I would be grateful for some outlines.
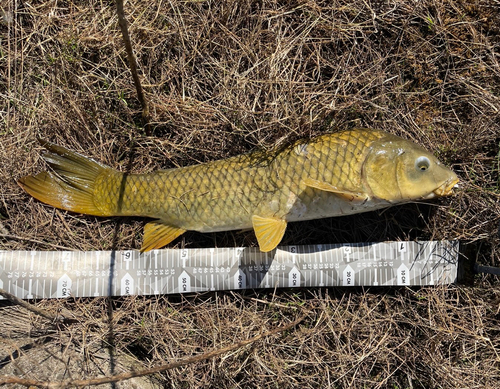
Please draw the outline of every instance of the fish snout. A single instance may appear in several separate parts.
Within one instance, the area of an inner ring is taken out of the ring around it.
[[[459,181],[458,177],[455,175],[452,177],[432,192],[437,196],[449,196],[453,194],[453,189],[456,189],[460,186],[458,185]]]

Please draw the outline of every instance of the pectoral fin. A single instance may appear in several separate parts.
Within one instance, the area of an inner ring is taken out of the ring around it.
[[[309,178],[302,180],[306,186],[317,189],[334,193],[350,201],[356,200],[359,201],[364,201],[368,199],[368,195],[364,193],[360,193],[338,188],[328,183],[316,180]]]
[[[252,218],[252,222],[253,226],[259,245],[261,252],[267,252],[273,250],[281,241],[286,229],[287,224],[286,220],[279,219],[273,218],[266,218],[255,215]]]
[[[144,240],[141,248],[141,252],[145,252],[153,249],[157,249],[162,247],[173,241],[174,239],[183,234],[186,230],[176,227],[170,226],[165,224],[160,221],[153,221],[145,225],[144,232]]]

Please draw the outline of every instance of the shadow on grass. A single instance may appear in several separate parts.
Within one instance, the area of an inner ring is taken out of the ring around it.
[[[110,257],[108,290],[106,302],[109,327],[107,337],[107,347],[109,352],[110,362],[110,375],[116,375],[116,363],[115,334],[113,322],[113,287],[115,267],[116,263],[116,255],[118,244],[119,231],[124,219],[120,219],[117,220],[111,246],[111,253]],[[126,170],[123,175],[120,185],[118,204],[118,211],[120,210],[122,205],[125,194],[125,190],[127,179],[131,172],[136,153],[136,148],[134,140],[132,140],[128,154],[128,160]],[[111,383],[112,388],[116,388],[116,383]]]

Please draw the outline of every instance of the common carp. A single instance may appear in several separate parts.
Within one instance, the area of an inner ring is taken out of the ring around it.
[[[45,141],[40,142],[49,151],[43,156],[53,170],[22,178],[18,182],[23,189],[37,199],[60,209],[97,216],[142,216],[156,219],[146,224],[142,252],[163,247],[188,230],[211,232],[253,228],[261,251],[272,251],[281,241],[288,222],[352,214],[378,209],[396,204],[450,195],[458,181],[457,175],[438,161],[432,154],[413,142],[379,130],[356,129],[341,132],[324,134],[310,140],[299,141],[289,146],[266,152],[261,151],[196,165],[141,174],[122,173],[77,153]]]

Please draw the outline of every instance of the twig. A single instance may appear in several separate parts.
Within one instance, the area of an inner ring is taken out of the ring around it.
[[[123,37],[131,71],[138,97],[142,107],[142,114],[143,124],[145,128],[146,135],[150,136],[149,113],[149,107],[142,88],[137,69],[138,68],[136,59],[133,52],[131,41],[124,12],[123,0],[116,0],[116,4],[119,24]]]
[[[19,240],[29,241],[30,242],[44,245],[68,251],[75,251],[75,249],[70,248],[63,246],[42,241],[26,237],[22,237],[17,235],[8,234],[4,234],[0,233],[0,238],[12,239]]]
[[[98,385],[127,380],[132,378],[145,376],[184,366],[219,356],[223,354],[246,346],[266,337],[288,330],[296,326],[306,318],[306,314],[293,322],[265,333],[256,336],[250,339],[239,342],[226,347],[210,351],[206,353],[156,367],[142,370],[129,372],[105,377],[81,380],[68,380],[56,382],[44,381],[40,381],[33,379],[26,379],[10,376],[0,376],[0,385],[5,384],[17,384],[29,387],[32,386],[46,388],[52,388],[69,387],[73,386],[80,387],[91,385]]]
[[[0,288],[0,294],[8,300],[17,305],[19,305],[28,310],[53,322],[64,322],[66,318],[54,315],[23,300],[19,298]]]

